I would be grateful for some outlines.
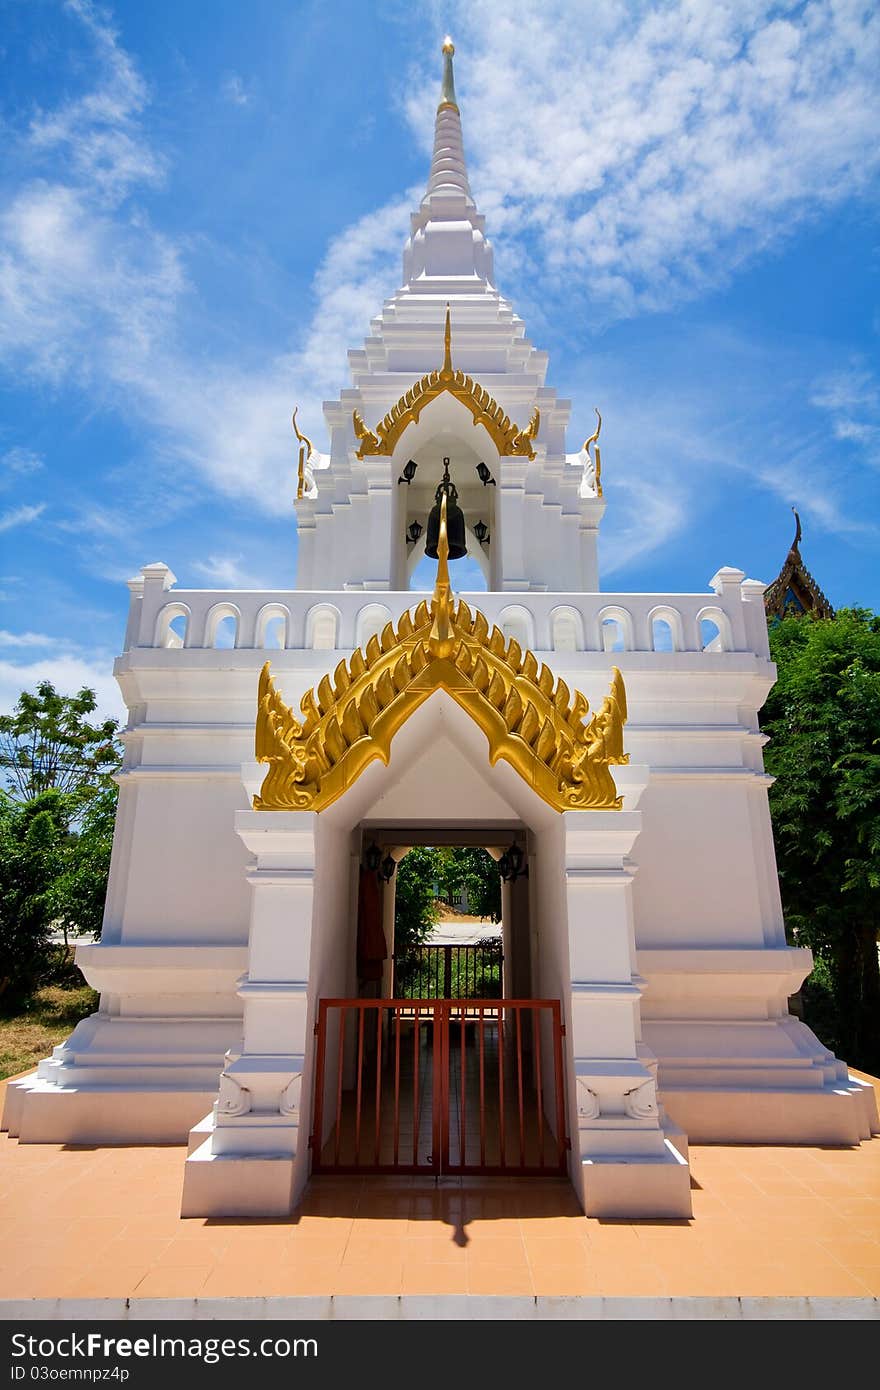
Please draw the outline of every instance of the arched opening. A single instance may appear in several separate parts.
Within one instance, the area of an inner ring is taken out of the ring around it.
[[[173,603],[165,606],[160,612],[157,619],[154,641],[155,646],[170,649],[180,649],[185,645],[190,621],[190,610],[184,604]]]
[[[388,608],[379,604],[371,604],[360,610],[357,617],[356,628],[356,646],[363,649],[373,636],[380,636],[387,624],[392,621],[391,614]]]
[[[675,650],[671,625],[667,618],[655,617],[652,622],[652,647],[655,652],[671,652]]]
[[[552,615],[551,636],[553,650],[559,652],[575,652],[583,648],[582,625],[579,614],[571,609],[556,609]]]
[[[334,650],[338,649],[339,614],[335,607],[328,605],[321,605],[310,610],[306,626],[306,646],[316,650]]]
[[[612,617],[605,617],[602,621],[601,626],[602,644],[604,652],[621,652],[625,650],[625,644],[623,626],[619,618]]]
[[[526,609],[517,605],[504,608],[499,615],[498,624],[505,638],[515,640],[523,650],[531,650],[534,646],[534,624],[532,614]]]
[[[423,556],[428,519],[444,469],[444,459],[449,458],[449,472],[464,517],[467,554],[452,564],[454,588],[461,592],[483,591],[496,586],[493,567],[497,550],[497,495],[498,455],[487,433],[481,428],[475,430],[470,412],[450,395],[434,400],[424,411],[418,423],[410,425],[401,441],[391,468],[404,480],[395,487],[393,502],[396,555],[395,564],[401,587],[420,592],[430,591],[434,584],[435,562]]]
[[[212,646],[217,649],[231,649],[235,647],[237,634],[237,621],[235,615],[228,614],[219,618],[214,626]]]
[[[388,765],[373,763],[342,798],[317,817],[322,841],[353,867],[349,886],[340,883],[335,913],[322,916],[321,947],[326,968],[319,992],[328,1002],[318,1017],[313,1162],[318,1171],[492,1172],[564,1172],[567,1123],[562,1082],[561,1015],[557,1004],[568,965],[568,937],[559,916],[553,872],[541,873],[542,862],[555,865],[564,833],[563,821],[509,765],[488,765],[486,736],[448,694],[439,691],[417,709],[395,736]],[[447,903],[425,927],[426,905],[432,908],[438,897]],[[414,917],[419,930],[403,939],[402,927]],[[494,879],[495,913],[485,896]],[[346,861],[355,842],[361,854]]]
[[[715,652],[723,650],[721,631],[716,621],[708,617],[703,617],[700,621],[700,641],[701,651]]]
[[[262,608],[257,616],[255,640],[257,648],[282,650],[286,647],[290,614],[287,609],[280,605],[270,604]]]

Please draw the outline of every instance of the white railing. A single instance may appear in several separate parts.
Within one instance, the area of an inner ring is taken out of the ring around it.
[[[477,607],[508,636],[537,651],[750,652],[765,658],[769,655],[761,584],[730,568],[715,575],[711,592],[696,594],[575,594],[484,592],[460,595],[473,607]],[[350,651],[428,596],[411,592],[347,592],[178,590],[172,574],[164,565],[153,565],[130,583],[131,605],[125,648],[207,649],[222,646],[253,650],[268,649]]]

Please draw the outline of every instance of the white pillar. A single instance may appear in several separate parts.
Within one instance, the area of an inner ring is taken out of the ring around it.
[[[307,1038],[309,961],[311,945],[315,858],[315,813],[304,812],[237,811],[235,829],[256,860],[247,877],[252,889],[248,968],[237,989],[244,1006],[242,1049],[227,1055],[208,1137],[186,1160],[182,1215],[286,1215],[307,1177],[307,1137],[300,1132],[301,1091]]]
[[[634,811],[586,811],[565,813],[565,867],[571,979],[569,1038],[575,1085],[576,1130],[572,1137],[572,1176],[589,1216],[689,1216],[691,1211],[688,1163],[664,1131],[656,1089],[656,1061],[640,1042],[640,1000],[643,982],[636,972],[632,900],[632,870],[628,858],[641,828],[641,814]]]

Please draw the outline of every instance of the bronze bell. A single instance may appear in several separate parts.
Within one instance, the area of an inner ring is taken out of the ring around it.
[[[463,514],[457,503],[458,494],[449,474],[450,458],[444,457],[444,474],[435,494],[435,504],[428,517],[425,553],[430,558],[438,558],[438,545],[440,530],[441,501],[445,492],[447,500],[447,514],[446,518],[448,547],[448,558],[452,560],[460,558],[467,554],[465,522]]]

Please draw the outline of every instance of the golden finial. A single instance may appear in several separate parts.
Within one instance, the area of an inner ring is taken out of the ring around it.
[[[442,49],[444,68],[439,109],[448,106],[458,110],[454,84],[453,62],[452,61],[455,50],[451,38],[447,35],[444,40]]]
[[[601,456],[598,441],[602,425],[602,418],[598,408],[594,407],[598,420],[597,428],[594,434],[584,442],[583,450],[590,458],[590,445],[594,445],[595,455],[594,465],[595,473],[596,495],[600,498],[603,494],[601,480]]]
[[[313,442],[306,436],[301,433],[296,422],[298,406],[293,410],[292,424],[295,435],[300,443],[299,456],[296,501],[300,500],[304,497],[305,481],[305,460],[311,456],[314,451]]]
[[[433,623],[429,639],[429,645],[432,652],[442,658],[449,656],[456,642],[451,630],[451,589],[448,567],[447,496],[445,491],[441,499],[439,533],[437,545],[438,568],[431,608]]]
[[[450,306],[447,302],[446,311],[444,338],[444,359],[442,371],[444,375],[451,375],[453,371],[451,353],[451,311]]]

